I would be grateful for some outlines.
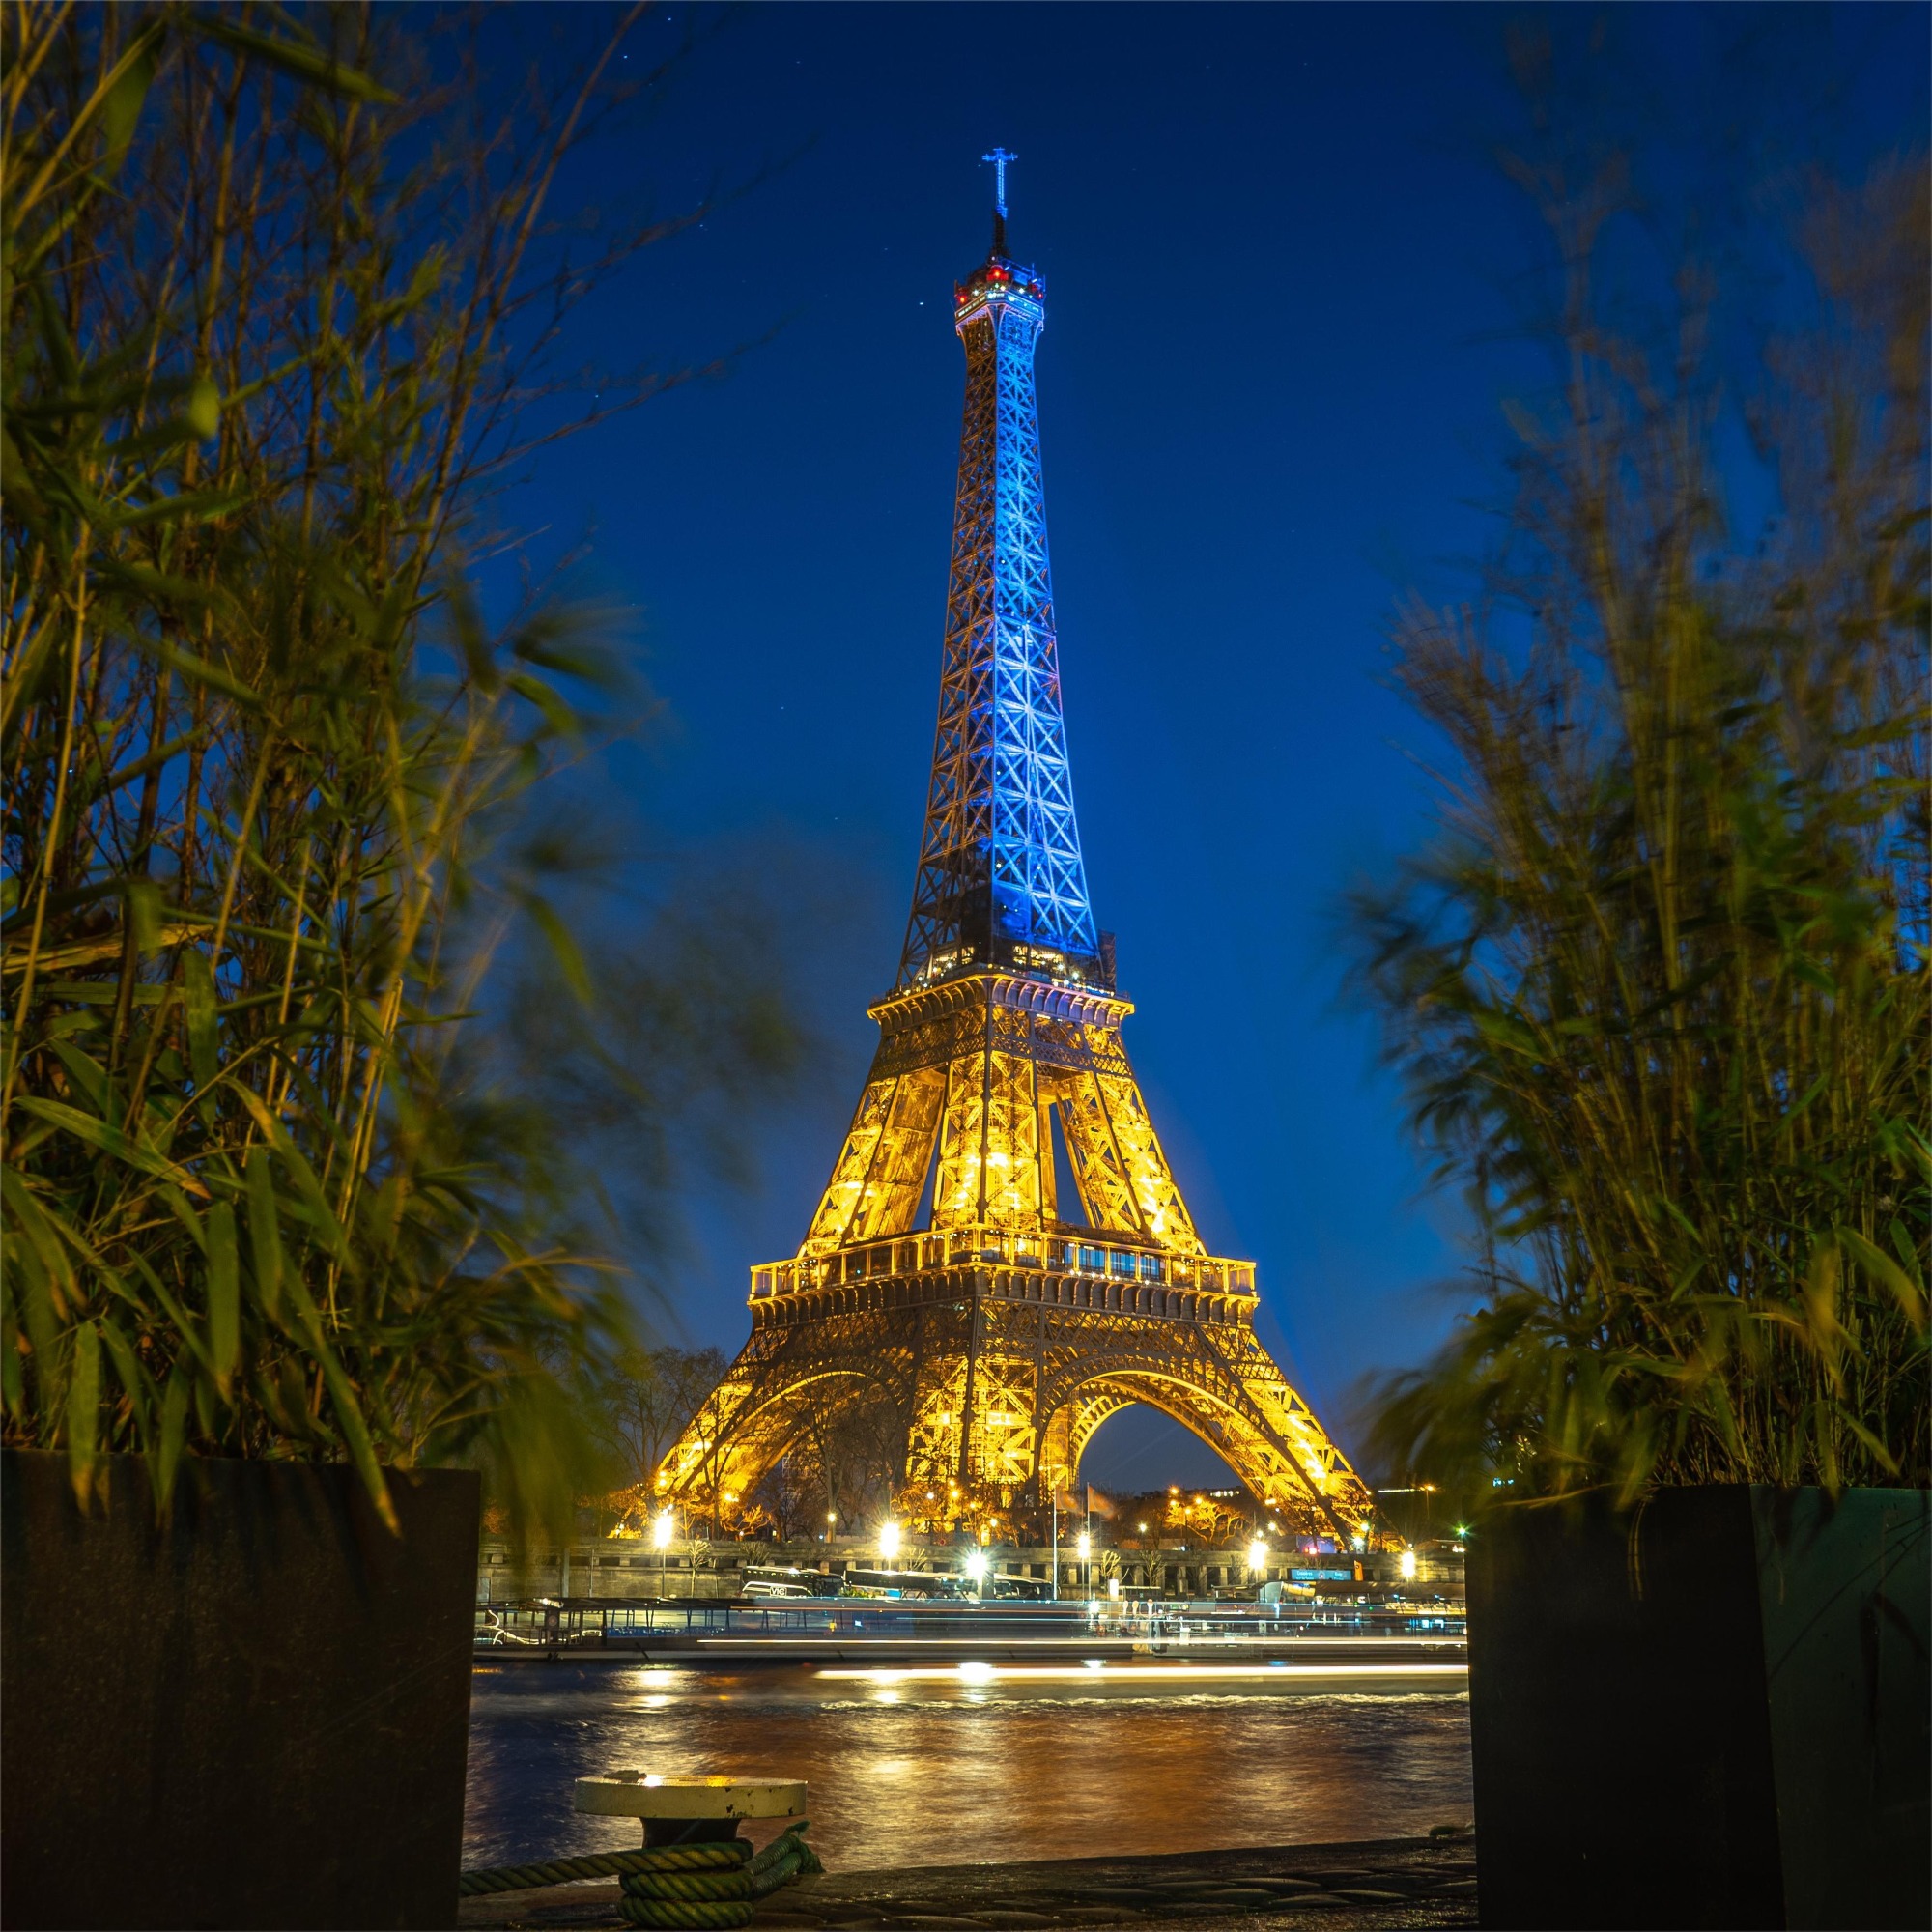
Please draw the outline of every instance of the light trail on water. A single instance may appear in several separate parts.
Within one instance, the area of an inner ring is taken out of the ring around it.
[[[1287,1686],[1297,1680],[1375,1680],[1429,1678],[1461,1687],[1467,1681],[1465,1663],[1318,1664],[1287,1663],[1192,1664],[1122,1664],[1097,1659],[1077,1666],[964,1662],[950,1666],[820,1667],[814,1674],[822,1680],[880,1682],[1049,1682],[1093,1684],[1100,1672],[1108,1682],[1124,1681],[1183,1690],[1202,1682],[1268,1682]]]
[[[521,1662],[478,1669],[473,1691],[465,1864],[475,1865],[628,1846],[635,1830],[571,1810],[572,1780],[625,1766],[662,1773],[754,1771],[807,1778],[814,1845],[840,1869],[1321,1842],[1409,1835],[1471,1815],[1466,1706],[1459,1675],[1415,1677],[1416,1666],[1350,1666],[1350,1676],[1254,1666],[932,1666],[848,1672],[770,1667],[727,1674],[621,1665]]]

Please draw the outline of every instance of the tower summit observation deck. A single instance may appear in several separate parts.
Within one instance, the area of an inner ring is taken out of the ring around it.
[[[895,1473],[901,1487],[973,1507],[1045,1496],[1074,1478],[1084,1447],[1107,1416],[1137,1401],[1167,1411],[1212,1446],[1263,1501],[1311,1525],[1349,1530],[1365,1518],[1367,1492],[1254,1334],[1254,1264],[1208,1255],[1169,1167],[1120,1037],[1132,1006],[1117,992],[1113,935],[1097,931],[1086,884],[1063,709],[1034,366],[1046,311],[1044,280],[1007,252],[1006,150],[998,149],[992,251],[955,289],[954,323],[967,361],[937,724],[925,818],[906,936],[894,989],[869,1009],[882,1035],[845,1143],[797,1256],[753,1269],[752,1338],[656,1474],[658,1493],[731,1518],[811,1425],[859,1408],[904,1453]],[[1077,1203],[1059,1188],[1062,1154]]]

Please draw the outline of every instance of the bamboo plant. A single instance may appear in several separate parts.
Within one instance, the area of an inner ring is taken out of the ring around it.
[[[1512,403],[1517,487],[1483,598],[1463,609],[1409,608],[1395,631],[1398,686],[1446,747],[1437,832],[1390,887],[1363,890],[1352,908],[1360,956],[1423,1141],[1472,1206],[1477,1300],[1433,1363],[1382,1385],[1378,1428],[1388,1460],[1479,1498],[1524,1501],[1603,1489],[1627,1506],[1659,1483],[1926,1484],[1932,1477],[1927,1336],[1928,1161],[1926,209],[1923,159],[1884,167],[1856,188],[1814,182],[1792,227],[1783,322],[1741,371],[1718,353],[1740,336],[1710,251],[1669,262],[1669,311],[1647,332],[1620,270],[1639,234],[1632,171],[1621,154],[1566,155],[1548,116],[1544,143],[1506,159],[1547,224],[1554,382],[1547,400]],[[1741,469],[1762,480],[1777,503],[1762,530],[1725,508]],[[1742,420],[1749,455],[1722,452]]]
[[[185,1454],[350,1460],[387,1512],[383,1466],[483,1459],[520,1518],[559,1515],[591,1478],[570,1445],[568,1378],[624,1334],[617,1297],[560,1212],[543,1122],[467,1089],[460,1041],[507,936],[536,924],[581,974],[572,944],[508,833],[598,715],[604,666],[583,625],[539,611],[491,636],[462,582],[496,480],[523,449],[542,355],[596,272],[665,229],[635,230],[587,266],[558,254],[543,224],[557,170],[587,126],[629,15],[578,84],[486,123],[460,62],[436,66],[392,11],[22,7],[4,14],[4,633],[6,1031],[0,1056],[5,1230],[0,1378],[7,1443],[64,1449],[82,1498],[103,1451],[141,1452],[164,1505]]]

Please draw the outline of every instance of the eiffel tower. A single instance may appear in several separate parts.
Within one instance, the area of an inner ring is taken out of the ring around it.
[[[1084,1449],[1108,1416],[1135,1402],[1165,1411],[1215,1449],[1258,1498],[1305,1526],[1352,1533],[1369,1510],[1364,1487],[1256,1336],[1254,1264],[1207,1253],[1158,1141],[1121,1037],[1133,1007],[1116,988],[1113,935],[1096,930],[1085,878],[1064,724],[1033,361],[1045,315],[1043,280],[1006,252],[1006,151],[998,150],[992,251],[954,292],[966,378],[936,741],[912,911],[895,988],[868,1009],[882,1036],[842,1151],[797,1256],[753,1268],[751,1339],[656,1474],[660,1496],[728,1518],[807,1429],[856,1406],[882,1419],[905,1487],[961,1514],[1045,1500],[1075,1478]],[[1061,1158],[1078,1194],[1079,1218],[1063,1215]]]

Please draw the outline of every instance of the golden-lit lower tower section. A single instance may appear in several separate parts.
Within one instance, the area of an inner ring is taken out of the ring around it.
[[[896,989],[870,1009],[882,1036],[844,1146],[797,1257],[753,1269],[752,1338],[656,1475],[659,1493],[726,1517],[810,1430],[861,1410],[892,1444],[901,1484],[1040,1500],[1075,1477],[1083,1450],[1107,1416],[1135,1402],[1164,1410],[1210,1444],[1258,1496],[1283,1512],[1347,1531],[1367,1518],[1367,1492],[1254,1334],[1254,1265],[1208,1256],[1168,1165],[1120,1037],[1131,1005],[1116,993],[1112,937],[1095,929],[1085,882],[1063,716],[1032,362],[1045,309],[1040,277],[1005,254],[1004,151],[995,151],[1003,184],[991,256],[956,292],[955,321],[968,366],[938,723],[920,866]]]
[[[1120,1037],[1130,1003],[1101,990],[984,969],[891,997],[871,1009],[883,1035],[846,1141],[799,1256],[753,1270],[753,1336],[658,1475],[659,1493],[730,1511],[814,1421],[854,1404],[887,1415],[905,1443],[901,1482],[1041,1500],[1076,1478],[1081,1453],[1105,1418],[1133,1402],[1163,1409],[1211,1445],[1259,1497],[1308,1521],[1349,1530],[1364,1519],[1368,1498],[1359,1481],[1254,1334],[1254,1265],[1207,1254],[1171,1174]],[[1060,1217],[1055,1172],[1063,1158],[1085,1222]]]

